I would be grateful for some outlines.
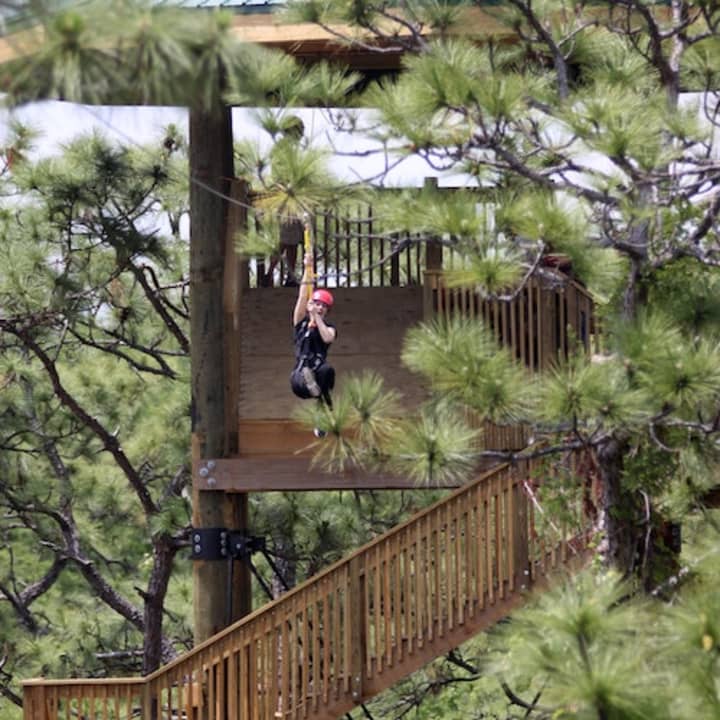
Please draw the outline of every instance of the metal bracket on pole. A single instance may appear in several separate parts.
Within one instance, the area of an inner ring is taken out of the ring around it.
[[[234,531],[228,533],[229,540],[228,544],[229,552],[233,558],[239,559],[251,556],[255,552],[265,550],[265,538],[260,536],[253,536],[247,535],[240,531]]]
[[[228,554],[228,531],[224,528],[193,528],[191,532],[191,559],[196,560],[213,561],[226,559]]]
[[[211,561],[218,560],[224,560],[228,558],[241,559],[249,557],[256,551],[265,551],[265,537],[251,536],[241,531],[230,531],[225,528],[218,528],[193,528],[191,532],[192,546],[191,559]]]

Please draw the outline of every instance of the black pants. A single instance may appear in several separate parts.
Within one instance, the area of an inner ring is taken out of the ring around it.
[[[318,399],[325,403],[328,407],[332,408],[332,403],[330,393],[334,387],[335,379],[335,369],[326,363],[323,363],[313,370],[315,378],[321,390],[321,394]],[[293,393],[297,396],[303,399],[309,399],[313,397],[310,393],[305,383],[302,373],[302,367],[294,369],[290,377],[290,382]]]

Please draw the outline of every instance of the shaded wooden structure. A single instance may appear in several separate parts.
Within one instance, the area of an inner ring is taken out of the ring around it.
[[[534,462],[496,467],[405,522],[143,679],[33,680],[24,682],[25,720],[59,720],[75,716],[90,720],[175,720],[179,718],[210,720],[334,719],[496,622],[523,603],[530,589],[541,586],[555,568],[577,568],[585,561],[587,550],[583,516],[577,515],[578,529],[552,538],[539,536],[526,488],[536,469]]]
[[[180,659],[146,678],[25,682],[25,720],[53,720],[72,717],[157,720],[176,718],[331,718],[339,715],[505,616],[522,602],[527,588],[542,582],[551,569],[583,560],[583,538],[564,537],[546,545],[536,536],[532,510],[522,489],[530,469],[520,465],[481,475],[453,495],[361,549],[289,593],[204,642]],[[246,529],[247,507],[213,500],[259,490],[411,487],[407,478],[360,475],[329,476],[310,468],[307,431],[294,423],[287,378],[291,369],[290,314],[296,290],[257,286],[257,267],[239,260],[232,250],[234,231],[243,225],[247,197],[239,182],[229,192],[240,204],[230,207],[228,235],[216,238],[220,213],[210,213],[213,222],[197,231],[212,251],[192,273],[195,285],[222,278],[222,324],[211,362],[224,367],[223,387],[209,389],[224,396],[224,422],[203,427],[216,451],[224,438],[222,457],[211,457],[201,432],[193,435],[193,524],[199,529],[212,528],[219,518],[238,529]],[[408,328],[435,315],[481,315],[502,342],[531,368],[541,368],[567,349],[568,328],[589,345],[593,305],[584,290],[570,281],[547,285],[532,280],[508,307],[485,301],[472,290],[449,290],[444,283],[442,256],[413,247],[389,261],[387,273],[356,275],[354,263],[373,265],[371,250],[353,247],[352,218],[327,218],[337,253],[319,251],[321,270],[335,294],[339,336],[331,356],[341,378],[359,370],[376,370],[392,388],[401,388],[408,409],[422,402],[426,389],[400,364],[400,339]],[[357,45],[339,43],[332,33],[312,25],[281,25],[269,14],[242,14],[232,30],[240,39],[282,49],[304,61],[332,57],[369,77],[400,69],[401,49],[379,54]],[[196,617],[225,617],[224,606],[214,600],[225,591],[226,564],[203,559],[195,562]],[[227,160],[217,148],[200,145],[190,163],[225,181]],[[462,21],[463,32],[498,36],[506,31],[477,7]],[[190,117],[197,139],[230,135],[225,117]],[[522,447],[523,429],[487,428],[486,439],[495,447]],[[0,63],[23,52],[24,41],[39,39],[32,29],[12,44],[0,37]],[[214,602],[199,604],[198,587]],[[223,362],[217,363],[217,348],[222,344]]]
[[[544,277],[532,277],[511,301],[485,299],[475,288],[447,288],[443,269],[457,261],[446,248],[414,241],[412,234],[387,240],[368,236],[373,226],[372,208],[361,207],[349,212],[327,212],[314,219],[315,255],[318,284],[331,289],[336,299],[330,318],[339,332],[329,357],[338,372],[338,392],[347,377],[371,371],[381,376],[387,387],[400,393],[404,410],[411,413],[426,397],[427,387],[401,363],[403,337],[411,327],[435,317],[469,316],[484,322],[499,343],[510,348],[516,359],[533,371],[548,367],[580,341],[589,351],[595,324],[592,298],[583,287],[564,274],[547,268]],[[227,326],[238,329],[226,350],[230,395],[228,426],[238,430],[228,441],[230,451],[225,457],[195,460],[193,479],[199,489],[231,492],[347,488],[401,488],[413,485],[407,478],[357,472],[329,475],[311,464],[313,435],[293,418],[302,402],[291,393],[288,379],[294,363],[291,316],[299,288],[281,286],[289,269],[280,261],[271,273],[266,257],[243,261],[231,256],[226,261],[235,271],[226,273]],[[525,445],[523,428],[483,425],[484,448],[517,450]],[[239,182],[234,189],[239,203],[229,232],[233,234],[244,220],[243,205],[248,201]]]

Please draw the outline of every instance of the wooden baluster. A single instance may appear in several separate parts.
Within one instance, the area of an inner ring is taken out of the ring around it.
[[[441,603],[442,587],[442,538],[440,524],[441,520],[439,511],[430,515],[432,526],[432,543],[429,553],[434,572],[433,583],[434,581],[433,614],[432,623],[435,637],[442,637],[442,607]]]
[[[534,308],[536,300],[537,291],[536,282],[531,278],[528,283],[527,323],[528,339],[528,366],[532,369],[537,369],[535,348],[538,336],[539,328],[536,323]]]
[[[474,498],[476,527],[476,547],[475,551],[476,571],[476,581],[475,590],[477,605],[479,610],[483,610],[485,606],[485,580],[486,574],[484,570],[485,554],[485,535],[484,528],[485,518],[484,493],[485,481],[475,486]]]
[[[46,687],[43,685],[33,685],[26,683],[23,688],[23,716],[24,720],[54,720],[57,715],[51,712],[51,708],[46,703]]]
[[[426,550],[426,537],[424,531],[426,524],[426,519],[424,515],[416,524],[415,586],[416,606],[416,625],[415,646],[418,650],[423,649],[427,635],[426,630],[429,624],[428,618],[427,589],[426,577],[427,573]]]
[[[333,645],[332,649],[333,661],[333,673],[334,699],[338,698],[341,690],[342,670],[342,654],[341,627],[340,596],[341,590],[339,583],[340,573],[333,573],[332,580],[333,585],[331,589],[332,593],[333,611]]]
[[[514,471],[520,476],[513,485],[515,512],[514,538],[513,542],[515,549],[514,559],[515,575],[515,587],[522,592],[529,590],[531,580],[529,524],[528,509],[528,498],[522,487],[521,479],[527,472],[524,462]]]
[[[405,281],[404,285],[410,285],[412,280],[412,256],[411,258],[412,246],[408,244],[404,252],[405,260],[405,268],[406,274]],[[404,235],[404,240],[411,240],[411,235],[408,231]]]
[[[348,617],[352,619],[346,638],[346,642],[349,647],[349,655],[348,670],[351,677],[351,692],[353,700],[358,704],[363,700],[363,683],[366,649],[366,628],[369,627],[367,619],[367,609],[364,602],[366,595],[364,585],[365,579],[363,562],[365,557],[359,554],[350,559],[349,570],[346,613]]]
[[[456,623],[461,625],[464,624],[464,604],[465,600],[464,585],[466,574],[464,559],[464,542],[466,534],[464,530],[464,519],[466,515],[463,508],[463,496],[459,496],[455,502],[456,510],[454,520],[454,533],[455,567],[455,611]]]
[[[512,468],[507,471],[504,487],[506,520],[505,549],[506,553],[508,572],[508,588],[511,593],[515,591],[516,587],[516,527],[517,523],[516,510],[516,499],[514,493],[514,485],[516,469]]]
[[[529,295],[528,286],[526,286],[517,297],[518,308],[519,358],[526,367],[530,367],[528,352],[528,325],[527,321],[528,315],[528,307]]]
[[[311,666],[315,660],[312,657],[312,642],[310,637],[309,626],[311,622],[311,617],[309,609],[311,590],[307,589],[300,597],[302,605],[301,616],[301,655],[302,659],[299,670],[301,681],[301,691],[300,700],[302,704],[302,715],[305,719],[308,714],[308,700],[310,696],[311,689],[310,684],[310,674]]]
[[[375,269],[374,264],[375,260],[373,251],[375,244],[375,239],[372,237],[374,228],[373,223],[373,212],[372,205],[368,205],[367,212],[367,230],[368,238],[367,242],[368,252],[368,283],[369,287],[375,287],[374,282]],[[380,254],[378,257],[382,257]]]
[[[342,589],[343,640],[342,644],[343,652],[343,682],[342,693],[347,695],[352,693],[352,635],[354,628],[355,619],[352,615],[352,601],[349,596],[350,592],[350,581],[348,564],[344,564],[340,571],[341,578],[340,582]]]
[[[322,601],[319,596],[319,586],[316,585],[309,589],[311,600],[310,627],[309,627],[312,651],[312,669],[311,686],[312,708],[314,712],[317,712],[321,690],[322,681],[321,677],[322,661],[322,647],[320,637],[322,625],[320,608]]]
[[[484,498],[485,532],[486,572],[486,580],[488,597],[488,601],[491,605],[495,603],[495,592],[496,576],[494,571],[492,533],[492,503],[491,488],[492,482],[489,478],[483,485]]]
[[[402,599],[401,595],[402,561],[402,533],[395,533],[390,539],[388,544],[392,544],[394,549],[393,556],[393,574],[392,572],[393,586],[392,590],[393,596],[392,600],[393,618],[393,663],[398,664],[402,658]]]
[[[395,287],[399,286],[400,272],[400,259],[397,252],[392,254],[390,262],[390,286]],[[396,233],[392,238],[391,243],[394,244],[400,240]]]
[[[403,592],[404,597],[406,650],[408,656],[412,655],[414,651],[418,619],[418,614],[417,607],[419,599],[413,590],[413,586],[416,581],[418,570],[417,564],[418,552],[415,533],[411,535],[408,531],[407,538],[408,544],[405,559],[404,587]]]
[[[249,648],[246,641],[246,635],[244,631],[239,637],[236,644],[235,657],[235,671],[237,679],[236,684],[236,717],[242,720],[250,720],[251,716],[251,703],[249,685]],[[191,689],[195,684],[192,682],[193,672],[192,668],[188,668],[186,673]],[[189,707],[186,716],[188,719],[194,717],[190,712]]]
[[[290,685],[291,671],[291,656],[290,637],[291,623],[287,607],[281,606],[279,610],[280,640],[280,671],[281,675],[280,684],[280,710],[283,718],[289,714],[290,709],[291,695]]]
[[[505,587],[506,575],[503,556],[503,508],[502,503],[503,487],[500,480],[506,471],[500,474],[500,476],[493,476],[495,519],[495,534],[496,556],[497,567],[496,569],[498,584],[498,592],[500,599],[505,599]]]
[[[464,566],[464,582],[463,587],[465,612],[469,618],[473,618],[474,612],[473,595],[475,566],[473,554],[475,549],[475,526],[474,522],[475,508],[472,503],[474,497],[473,493],[468,492],[465,496],[465,500],[467,504],[464,514],[465,531],[464,534],[464,547],[465,551]]]
[[[384,634],[385,664],[388,668],[392,666],[392,586],[391,578],[392,566],[391,544],[387,542],[379,544],[383,547],[383,589],[382,587],[383,596]]]
[[[458,599],[455,591],[457,582],[458,569],[456,561],[457,533],[456,502],[451,500],[445,504],[446,514],[445,539],[446,585],[447,609],[447,630],[452,631],[456,624],[456,616]]]
[[[332,675],[331,660],[332,636],[332,628],[331,615],[332,611],[330,595],[330,581],[327,576],[322,579],[322,596],[323,600],[322,617],[323,647],[323,701],[326,706],[329,702],[330,694],[330,683]]]
[[[383,667],[383,656],[384,648],[382,626],[382,612],[383,608],[382,591],[383,578],[382,573],[382,561],[380,545],[376,544],[372,552],[374,560],[374,601],[373,606],[375,630],[374,642],[375,660],[375,674],[381,674]]]
[[[351,273],[352,269],[351,265],[352,253],[351,224],[351,220],[349,216],[349,210],[348,208],[343,224],[345,242],[345,254],[344,263],[345,285],[350,286]],[[340,280],[338,277],[338,287],[340,284]]]
[[[288,657],[290,682],[290,715],[293,719],[299,717],[300,704],[302,701],[300,687],[300,679],[299,675],[302,658],[301,654],[302,650],[298,642],[299,638],[298,615],[298,598],[295,594],[290,601],[291,611],[289,619],[290,628],[289,641],[289,649],[290,651]]]

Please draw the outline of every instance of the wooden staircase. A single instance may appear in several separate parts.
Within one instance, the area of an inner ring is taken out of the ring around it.
[[[267,720],[311,718],[315,720],[337,718],[501,619],[523,603],[528,591],[544,581],[552,569],[582,565],[587,551],[584,536],[566,537],[551,543],[536,535],[533,504],[525,491],[537,468],[530,461],[492,469],[443,499],[147,677],[131,679],[68,680],[29,680],[24,683],[24,720],[80,718],[87,720],[176,720]]]

